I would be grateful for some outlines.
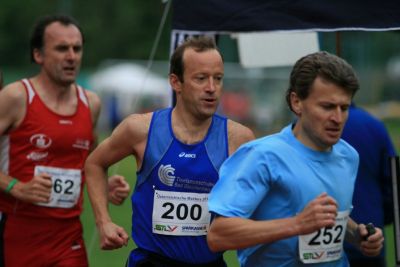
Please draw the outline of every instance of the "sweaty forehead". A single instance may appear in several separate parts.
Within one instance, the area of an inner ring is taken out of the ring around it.
[[[308,98],[314,100],[321,102],[328,102],[348,104],[351,101],[352,95],[342,87],[324,79],[316,78],[313,84],[312,84]]]
[[[193,48],[189,48],[185,50],[183,57],[184,67],[186,71],[196,69],[206,68],[219,69],[219,71],[223,71],[223,64],[221,56],[217,50],[213,49],[208,50],[200,52],[196,52]]]
[[[74,42],[74,43],[78,42],[82,43],[82,36],[79,30],[74,24],[64,25],[58,22],[54,22],[47,26],[45,32],[44,38],[45,42],[64,42],[62,41],[69,42]]]

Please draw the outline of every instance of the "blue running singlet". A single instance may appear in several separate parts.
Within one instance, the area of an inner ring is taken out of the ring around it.
[[[181,142],[174,136],[171,124],[172,109],[168,108],[154,112],[150,126],[147,143],[142,166],[137,175],[137,182],[134,193],[131,198],[133,211],[132,218],[132,237],[138,247],[169,258],[192,264],[207,263],[221,258],[222,253],[214,253],[209,250],[206,240],[206,236],[210,221],[210,215],[207,204],[209,192],[218,179],[218,171],[222,163],[228,156],[227,119],[218,115],[214,115],[206,137],[200,142],[188,145]]]

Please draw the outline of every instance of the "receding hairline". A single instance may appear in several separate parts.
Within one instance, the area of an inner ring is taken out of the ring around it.
[[[222,63],[223,63],[223,59],[221,54],[218,49],[214,48],[209,48],[204,50],[202,49],[196,49],[196,47],[188,47],[183,51],[182,56],[182,62],[184,63],[187,58],[188,53],[186,52],[193,52],[194,54],[198,54],[211,53],[209,52],[214,53],[218,55]]]
[[[54,21],[47,25],[44,30],[44,35],[45,37],[48,33],[49,29],[53,28],[54,27],[60,26],[66,28],[73,28],[78,32],[81,37],[81,38],[83,42],[83,36],[81,30],[76,25],[71,23],[67,24],[59,21]],[[56,33],[58,33],[57,30]]]

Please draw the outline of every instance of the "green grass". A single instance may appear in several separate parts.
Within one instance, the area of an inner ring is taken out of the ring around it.
[[[385,237],[385,242],[386,254],[386,258],[387,266],[390,267],[395,267],[395,245],[393,225],[392,225],[385,227],[384,231]]]

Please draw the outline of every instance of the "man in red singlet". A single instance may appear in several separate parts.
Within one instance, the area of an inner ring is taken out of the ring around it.
[[[0,134],[2,138],[0,154],[0,209],[1,213],[0,230],[1,237],[0,242],[1,258],[0,266],[13,267],[29,266],[34,267],[54,266],[59,267],[69,266],[80,267],[89,266],[82,236],[82,227],[79,219],[82,209],[82,197],[85,178],[83,171],[84,162],[95,143],[95,135],[94,130],[100,109],[100,99],[95,93],[85,90],[75,83],[81,62],[83,50],[83,34],[77,22],[69,16],[58,15],[42,17],[34,27],[31,39],[31,60],[40,66],[40,71],[36,76],[12,83],[4,88],[0,93]],[[122,176],[114,176],[109,179],[109,200],[115,204],[120,204],[129,195],[129,186]]]

